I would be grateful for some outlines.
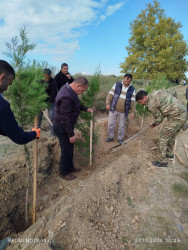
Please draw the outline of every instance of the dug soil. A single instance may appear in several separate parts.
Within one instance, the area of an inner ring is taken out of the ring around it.
[[[79,151],[75,148],[74,159],[75,167],[81,167],[82,171],[76,174],[77,178],[72,181],[62,180],[58,175],[60,151],[58,140],[49,138],[49,131],[43,131],[39,144],[39,164],[38,173],[36,222],[27,229],[25,223],[25,194],[27,182],[27,170],[21,146],[14,147],[10,141],[3,138],[0,145],[1,149],[1,159],[0,173],[1,183],[0,214],[0,234],[1,240],[10,235],[10,244],[6,249],[44,249],[83,250],[156,249],[188,249],[188,161],[184,146],[184,144],[188,144],[188,131],[181,131],[177,137],[177,151],[183,163],[180,163],[176,156],[175,162],[169,160],[167,168],[157,168],[150,163],[157,159],[156,144],[162,125],[153,129],[149,129],[128,143],[114,149],[111,147],[117,145],[117,141],[106,143],[107,134],[108,114],[101,114],[96,117],[96,127],[98,127],[99,140],[94,149],[94,157],[92,166],[85,164]],[[129,138],[147,126],[153,120],[153,116],[145,118],[141,129],[141,121],[139,117],[129,120],[129,126],[127,136]],[[29,198],[30,225],[32,213],[32,183]],[[184,91],[185,87],[179,87],[179,91]],[[29,148],[32,152],[32,142]],[[115,136],[117,137],[117,130]]]

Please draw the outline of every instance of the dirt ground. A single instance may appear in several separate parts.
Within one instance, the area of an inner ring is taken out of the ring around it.
[[[82,164],[82,158],[76,149],[74,160],[76,167],[81,167],[82,171],[76,174],[77,178],[73,181],[68,182],[59,178],[58,173],[60,151],[57,139],[53,140],[48,137],[49,131],[43,133],[39,145],[39,159],[37,205],[37,222],[24,231],[24,215],[25,186],[27,171],[21,152],[21,148],[15,147],[4,139],[0,142],[1,152],[1,161],[0,172],[1,184],[0,217],[1,221],[0,230],[2,239],[7,236],[11,236],[11,243],[7,249],[57,249],[90,250],[149,249],[188,249],[188,194],[180,195],[174,192],[173,184],[184,184],[188,189],[188,183],[181,177],[182,173],[188,173],[188,160],[185,153],[184,144],[188,144],[188,131],[181,131],[177,138],[177,150],[184,162],[182,165],[176,157],[174,166],[170,160],[167,168],[155,168],[150,162],[157,159],[155,145],[162,125],[148,130],[130,142],[115,149],[111,148],[118,142],[106,143],[107,131],[107,115],[97,115],[97,124],[99,131],[99,141],[95,148],[94,162],[91,167]],[[137,117],[129,121],[128,138],[147,126],[154,119],[150,116],[144,120],[143,128],[139,127],[142,121]],[[180,96],[184,93],[184,87],[180,85],[177,89]],[[30,214],[32,209],[32,192],[30,202]]]

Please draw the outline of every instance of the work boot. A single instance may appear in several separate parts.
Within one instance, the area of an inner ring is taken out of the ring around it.
[[[123,144],[123,140],[118,140],[118,143],[122,145]]]
[[[107,142],[109,142],[107,143],[111,142],[115,140],[112,138],[107,138],[106,141]]]
[[[153,161],[152,164],[157,167],[167,167],[167,163],[161,163],[157,161]]]
[[[188,121],[186,121],[182,128],[182,130],[184,130],[185,131],[188,127]]]
[[[59,172],[59,176],[63,179],[68,180],[68,181],[76,179],[76,176],[75,176],[70,173],[66,175],[64,175],[60,173]]]
[[[75,168],[71,171],[73,172],[77,173],[75,172],[80,172],[81,170],[81,168]]]

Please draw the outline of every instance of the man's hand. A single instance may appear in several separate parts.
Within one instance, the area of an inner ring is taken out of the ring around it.
[[[71,74],[69,73],[66,75],[68,79],[71,79]]]
[[[131,112],[130,115],[131,118],[134,118],[135,115],[134,112]]]
[[[110,105],[106,105],[106,109],[109,110],[110,110]]]
[[[36,139],[39,139],[40,137],[40,128],[36,129],[37,128],[31,128],[33,129],[31,130],[36,132]]]
[[[70,143],[75,143],[76,139],[75,135],[69,138]]]
[[[87,112],[93,113],[95,110],[94,106],[93,108],[89,108],[88,107]]]
[[[154,128],[155,127],[152,122],[151,124],[150,122],[149,126],[152,128]]]

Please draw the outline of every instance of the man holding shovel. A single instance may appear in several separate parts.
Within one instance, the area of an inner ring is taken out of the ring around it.
[[[40,137],[40,129],[37,129],[33,128],[31,132],[25,132],[22,128],[18,126],[18,124],[10,107],[10,106],[9,102],[4,99],[1,94],[2,93],[7,90],[8,86],[11,85],[15,77],[15,72],[11,65],[5,61],[4,60],[0,60],[0,135],[3,135],[8,137],[14,142],[18,144],[25,144],[35,139]]]
[[[167,119],[160,133],[158,140],[158,161],[151,162],[153,165],[159,167],[167,167],[167,158],[174,158],[173,148],[175,143],[175,137],[183,127],[185,123],[186,119],[186,110],[185,106],[181,104],[179,100],[172,95],[168,91],[162,90],[156,91],[149,95],[146,91],[140,90],[136,95],[136,100],[142,105],[146,105],[151,113],[154,115],[155,121],[148,125],[152,128],[161,124],[165,116]]]

